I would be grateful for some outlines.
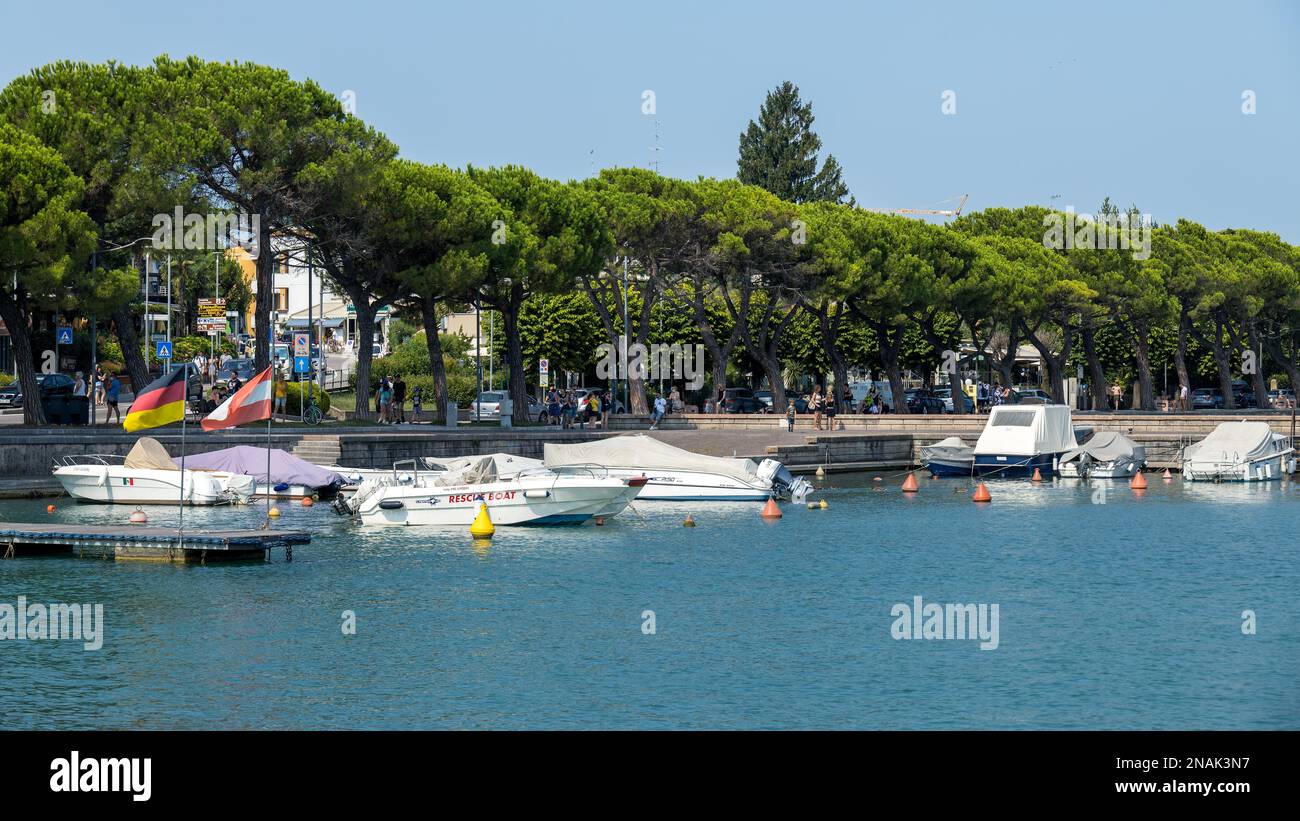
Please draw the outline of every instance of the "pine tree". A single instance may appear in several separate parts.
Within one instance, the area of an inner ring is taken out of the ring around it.
[[[767,95],[757,122],[751,120],[739,140],[738,178],[742,183],[757,185],[786,200],[797,203],[816,201],[843,202],[849,193],[841,178],[841,169],[834,156],[828,154],[819,171],[817,167],[821,140],[810,128],[814,119],[811,106],[800,101],[798,87],[787,81]]]

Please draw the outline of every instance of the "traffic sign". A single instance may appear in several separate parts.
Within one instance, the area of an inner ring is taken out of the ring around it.
[[[549,387],[549,361],[546,359],[539,359],[539,383],[540,387],[545,388]]]
[[[57,330],[57,344],[62,345],[69,345],[73,343],[73,330],[71,326],[59,326]]]
[[[310,356],[310,333],[294,333],[294,352],[295,356]]]
[[[294,372],[302,374],[310,372],[310,358],[307,356],[294,356]]]
[[[156,357],[160,359],[168,359],[172,358],[172,343],[168,341],[158,341],[156,344]]]

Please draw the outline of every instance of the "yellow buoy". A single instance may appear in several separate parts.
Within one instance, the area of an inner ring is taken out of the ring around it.
[[[821,499],[819,504],[819,508],[825,510],[823,509],[828,509],[829,506],[827,501],[825,499]]]
[[[688,514],[683,522],[683,527],[695,527],[696,523],[692,515]]]
[[[272,506],[268,511],[268,516],[271,518],[277,518],[281,515],[280,511],[278,507]]]
[[[818,478],[824,478],[826,474],[824,467],[819,465],[816,471],[815,476]]]
[[[495,534],[495,528],[491,520],[485,503],[480,503],[480,507],[479,511],[470,527],[470,534],[476,539],[489,539]]]

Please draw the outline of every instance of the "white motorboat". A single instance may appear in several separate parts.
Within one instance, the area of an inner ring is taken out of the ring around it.
[[[949,437],[938,442],[922,447],[920,452],[921,462],[934,476],[972,476],[975,459],[973,447],[967,445],[958,437]]]
[[[1045,477],[1055,474],[1060,456],[1078,446],[1072,423],[1070,407],[1063,405],[1003,405],[992,408],[988,421],[974,448],[974,468],[977,475],[998,478],[1029,477],[1037,468]]]
[[[482,504],[486,505],[494,526],[579,524],[592,518],[613,516],[625,509],[645,486],[645,480],[615,478],[590,473],[524,469],[507,480],[497,475],[493,457],[480,457],[455,470],[421,471],[412,459],[396,464],[389,475],[368,477],[351,497],[337,499],[334,506],[337,513],[359,515],[364,524],[393,526],[430,525],[469,527]]]
[[[1058,471],[1062,477],[1076,478],[1117,479],[1130,478],[1143,469],[1146,463],[1145,448],[1117,432],[1111,431],[1101,431],[1094,434],[1083,444],[1063,454],[1058,463]]]
[[[1184,448],[1182,459],[1183,479],[1194,481],[1259,481],[1276,480],[1296,470],[1295,452],[1285,435],[1276,433],[1264,422],[1237,421],[1219,424],[1204,440]]]
[[[785,466],[773,459],[765,459],[760,463],[753,460],[702,455],[673,446],[643,434],[631,434],[575,444],[545,444],[543,464],[552,471],[569,471],[581,468],[606,471],[609,476],[623,479],[644,478],[647,484],[637,500],[708,501],[764,501],[772,496],[802,500],[811,488],[806,479],[793,477]]]
[[[73,455],[61,457],[53,474],[70,496],[84,501],[125,504],[180,504],[181,500],[192,505],[216,505],[248,502],[254,488],[253,477],[217,470],[181,470],[173,461],[163,446],[151,437],[141,437],[125,457],[107,454]]]

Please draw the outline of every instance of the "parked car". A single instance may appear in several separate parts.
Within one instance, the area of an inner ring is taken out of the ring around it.
[[[1052,397],[1046,392],[1037,388],[1028,388],[1020,390],[1013,390],[1012,395],[1014,402],[1018,404],[1053,404]]]
[[[253,359],[229,359],[225,366],[218,369],[215,377],[217,385],[224,388],[229,382],[231,376],[237,376],[241,383],[246,383],[255,375]]]
[[[574,391],[575,400],[580,410],[583,403],[591,392],[604,390],[596,388],[579,388]],[[617,397],[612,397],[612,413],[619,414],[625,413],[625,407],[622,401]]]
[[[186,399],[201,399],[203,395],[203,387],[202,376],[192,368],[188,370]],[[163,376],[162,371],[150,371],[149,378],[151,382]]]
[[[909,413],[917,414],[944,413],[944,402],[929,389],[917,388],[905,390],[906,403]]]
[[[761,401],[753,396],[735,395],[728,396],[724,394],[721,404],[721,413],[752,414],[771,413],[771,409]]]
[[[499,420],[501,413],[501,402],[508,398],[508,391],[485,391],[480,393],[476,402],[470,402],[470,419]],[[546,408],[538,399],[530,395],[527,397],[528,407],[528,418],[540,422],[546,422]]]
[[[946,388],[937,388],[932,391],[933,395],[942,401],[944,406],[944,413],[954,413],[954,407],[952,397],[952,389]],[[963,392],[961,392],[962,400],[966,413],[974,413],[974,403],[972,399]]]
[[[1208,388],[1197,388],[1192,391],[1191,402],[1193,409],[1221,409],[1225,407],[1224,395],[1221,390]]]
[[[73,377],[60,373],[37,375],[36,379],[43,398],[54,395],[65,394],[71,394],[74,383]],[[20,383],[16,381],[8,385],[0,388],[0,406],[13,407],[22,407],[24,399]]]
[[[1296,399],[1294,390],[1290,389],[1281,389],[1269,392],[1269,403],[1271,407],[1287,409],[1296,407]]]

